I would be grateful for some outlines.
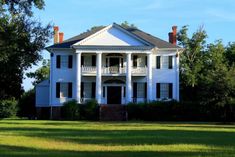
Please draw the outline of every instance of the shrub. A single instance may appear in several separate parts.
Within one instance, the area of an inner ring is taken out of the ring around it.
[[[19,106],[19,110],[17,114],[17,115],[21,117],[28,117],[30,119],[36,116],[35,98],[35,90],[30,90],[26,92],[21,96],[20,100],[19,98],[18,108]]]
[[[235,121],[235,104],[234,102],[228,103],[224,105],[212,104],[204,104],[197,102],[187,101],[189,102],[180,102],[172,101],[164,102],[160,102],[152,101],[154,102],[135,104],[131,103],[127,105],[128,117],[129,120],[135,120],[158,121],[215,121],[228,122]]]
[[[99,110],[97,101],[94,99],[88,101],[83,105],[81,105],[81,115],[82,119],[91,120],[98,120],[99,114],[98,115],[99,111],[98,113]]]
[[[17,108],[17,101],[14,99],[9,99],[5,100],[0,100],[0,118],[7,118],[16,116]]]
[[[70,120],[79,120],[80,118],[80,110],[79,103],[78,105],[76,100],[70,100],[72,101],[65,102],[62,107],[61,112],[62,110],[61,114],[63,119]]]

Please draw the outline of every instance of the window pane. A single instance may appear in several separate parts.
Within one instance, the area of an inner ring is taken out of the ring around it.
[[[68,97],[68,83],[60,83],[60,96],[61,98],[66,97]]]
[[[163,56],[162,59],[162,68],[164,69],[168,69],[168,65],[169,61],[168,56]]]
[[[68,56],[64,55],[62,55],[61,58],[61,67],[64,68],[68,68]]]
[[[161,83],[160,88],[160,97],[163,98],[169,98],[169,84],[167,83]]]
[[[143,83],[137,83],[137,98],[144,98],[145,96],[145,84]]]

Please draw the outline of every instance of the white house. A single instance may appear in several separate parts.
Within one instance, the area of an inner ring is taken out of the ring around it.
[[[179,55],[182,49],[176,45],[176,26],[172,26],[173,32],[169,32],[169,42],[160,39],[138,29],[134,28],[124,28],[114,23],[108,26],[94,29],[81,34],[64,41],[63,40],[63,33],[59,33],[59,28],[54,26],[54,42],[55,44],[46,48],[51,54],[50,80],[48,86],[38,84],[36,92],[37,99],[36,106],[39,113],[44,107],[51,108],[51,112],[57,112],[64,102],[74,99],[79,103],[83,103],[90,99],[96,99],[99,104],[120,104],[124,105],[130,102],[135,102],[154,101],[169,99],[179,100]],[[47,93],[49,98],[45,100],[45,104],[43,101]]]

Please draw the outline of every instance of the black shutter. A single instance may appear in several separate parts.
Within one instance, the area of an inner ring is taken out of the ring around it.
[[[161,56],[157,56],[156,61],[156,65],[157,63],[156,68],[159,69],[161,68]]]
[[[124,87],[123,96],[124,98],[126,95],[126,87]]]
[[[145,55],[145,65],[147,68],[148,64],[147,55],[146,57]]]
[[[84,82],[81,82],[81,94],[80,92],[81,98],[84,98]]]
[[[95,98],[96,94],[96,83],[94,82],[92,82],[92,98]]]
[[[58,81],[56,84],[56,98],[60,98],[60,83]]]
[[[123,58],[121,58],[121,66],[123,69]]]
[[[159,98],[160,98],[160,83],[157,83],[156,86],[156,97]]]
[[[70,55],[68,57],[68,68],[70,68],[71,70],[73,63],[73,57],[74,56]]]
[[[103,97],[105,97],[105,87],[103,87]]]
[[[137,83],[135,81],[133,84],[133,98],[137,98]]]
[[[172,69],[172,56],[168,56],[168,68],[171,69]]]
[[[173,93],[173,84],[171,83],[169,83],[169,97],[171,100]]]
[[[145,91],[144,95],[145,93],[144,98],[147,98],[147,83],[145,81],[144,85],[144,89]]]
[[[69,82],[68,85],[68,98],[72,98],[72,82]]]
[[[133,57],[133,67],[137,67],[137,57],[139,56],[135,55]]]
[[[96,55],[92,55],[92,66],[96,66]]]
[[[81,66],[84,66],[84,56],[81,56]]]
[[[62,56],[58,55],[56,57],[56,68],[60,68],[61,66],[60,67],[61,61],[61,57]]]

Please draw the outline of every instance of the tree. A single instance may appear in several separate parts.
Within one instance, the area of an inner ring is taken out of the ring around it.
[[[35,79],[32,84],[35,86],[37,84],[49,78],[50,68],[50,64],[49,60],[43,60],[42,67],[41,67],[34,72],[30,72],[25,75],[30,78],[34,78]]]
[[[26,0],[22,1],[18,0],[2,0],[0,3],[0,74],[0,82],[1,86],[0,91],[0,99],[4,99],[14,97],[18,99],[23,92],[21,85],[23,77],[23,72],[28,68],[37,63],[42,58],[40,52],[44,48],[46,44],[49,40],[52,34],[50,24],[44,26],[38,21],[33,19],[33,6],[39,9],[43,9],[44,5],[44,0]]]
[[[207,103],[218,104],[223,105],[229,103],[234,95],[235,89],[235,82],[234,77],[231,76],[234,75],[234,68],[228,68],[225,54],[226,50],[221,40],[217,41],[213,44],[209,44],[206,51],[205,56],[204,62],[203,77],[201,78],[200,87],[200,96],[206,104]]]
[[[125,28],[136,28],[137,30],[137,28],[134,24],[130,24],[126,21],[125,21],[121,23],[121,26]]]
[[[188,37],[188,26],[183,26],[182,28],[177,35],[177,40],[179,41],[179,45],[180,45],[184,48],[184,52],[181,54],[180,61],[180,73],[181,87],[183,88],[183,92],[182,94],[186,96],[184,99],[187,98],[191,100],[196,99],[196,97],[195,97],[197,89],[196,89],[200,79],[201,75],[201,73],[200,73],[203,68],[203,61],[205,46],[207,35],[205,30],[201,27],[194,33],[193,34],[191,38]]]
[[[228,66],[230,67],[234,65],[235,65],[235,42],[231,42],[233,43],[229,43],[226,49],[225,55],[228,62]]]

